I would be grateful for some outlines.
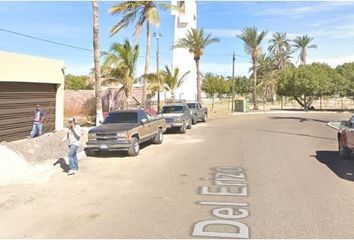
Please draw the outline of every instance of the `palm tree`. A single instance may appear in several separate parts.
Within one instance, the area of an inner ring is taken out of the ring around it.
[[[101,79],[100,58],[99,37],[99,12],[98,5],[96,0],[92,0],[93,16],[93,37],[94,59],[94,66],[95,84],[95,88],[96,110],[96,125],[98,125],[103,119],[102,107],[101,92],[101,84],[102,80]]]
[[[304,64],[306,64],[307,50],[307,49],[312,48],[317,48],[317,45],[315,44],[310,44],[313,40],[314,38],[307,36],[309,35],[305,35],[303,36],[298,36],[293,40],[294,44],[293,47],[300,51],[299,60],[300,58],[300,64],[306,65]]]
[[[150,43],[151,39],[150,34],[150,24],[152,24],[159,28],[160,21],[158,11],[158,7],[165,9],[171,8],[171,4],[161,3],[158,4],[151,0],[149,1],[124,1],[115,5],[110,8],[109,13],[112,15],[123,15],[120,21],[112,27],[111,32],[112,36],[121,30],[127,27],[131,24],[135,24],[134,42],[135,44],[139,35],[144,24],[146,24],[146,44],[145,65],[144,74],[146,77],[149,72],[150,50]],[[143,84],[143,97],[142,99],[144,106],[146,101],[147,87],[147,79],[144,79]]]
[[[257,96],[257,63],[258,57],[261,51],[261,43],[265,37],[267,33],[267,31],[263,31],[259,33],[256,27],[246,27],[238,37],[242,40],[244,41],[245,46],[245,50],[247,54],[251,55],[252,60],[253,78],[253,94],[252,94],[254,109],[258,111]]]
[[[127,104],[132,96],[132,91],[134,80],[134,76],[137,62],[139,54],[139,45],[132,47],[129,41],[125,40],[123,44],[113,43],[111,47],[109,52],[106,54],[102,68],[103,73],[106,81],[115,81],[120,83],[123,85],[122,88],[126,96],[126,102]]]
[[[201,102],[201,98],[200,67],[200,59],[204,52],[205,48],[209,45],[213,43],[220,42],[219,38],[212,37],[211,33],[206,36],[205,36],[203,28],[193,28],[189,30],[188,31],[185,37],[181,39],[178,40],[174,47],[175,48],[183,48],[188,49],[189,52],[193,54],[194,60],[196,65],[197,83],[197,101]]]
[[[191,71],[188,71],[181,76],[180,75],[180,69],[178,68],[176,68],[171,71],[167,65],[165,67],[165,71],[162,71],[162,77],[165,89],[165,90],[170,92],[171,93],[171,97],[174,101],[175,99],[175,92],[183,83],[186,77],[190,72]]]
[[[272,54],[274,57],[277,63],[277,68],[280,70],[284,69],[286,65],[290,63],[291,54],[293,53],[290,41],[287,37],[287,33],[283,33],[278,32],[274,33],[273,33],[272,37],[269,41],[270,45],[268,49]]]

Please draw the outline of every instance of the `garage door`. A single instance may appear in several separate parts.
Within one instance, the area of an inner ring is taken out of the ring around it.
[[[55,130],[55,107],[56,85],[52,84],[23,83],[0,82],[0,141],[11,141],[24,138],[29,135],[32,127],[33,113],[37,104],[40,104],[46,113],[43,129],[44,132],[49,132]]]

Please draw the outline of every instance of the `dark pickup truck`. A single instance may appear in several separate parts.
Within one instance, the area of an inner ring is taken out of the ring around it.
[[[96,152],[119,151],[127,151],[130,156],[136,156],[139,154],[140,144],[151,140],[156,144],[161,144],[163,140],[163,133],[165,130],[165,120],[159,116],[152,117],[144,110],[120,110],[122,111],[110,112],[104,121],[101,126],[95,127],[88,132],[88,141],[85,150],[88,155],[95,155]]]
[[[202,107],[201,103],[197,102],[189,102],[187,104],[189,108],[192,112],[192,121],[193,125],[196,124],[197,124],[198,120],[200,120],[204,122],[206,122],[208,117],[208,108],[204,107]]]

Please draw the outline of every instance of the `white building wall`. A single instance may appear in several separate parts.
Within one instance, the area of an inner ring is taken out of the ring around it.
[[[176,99],[195,100],[197,92],[197,82],[195,60],[194,62],[193,55],[186,49],[173,49],[173,59],[172,64],[173,68],[179,67],[181,77],[185,72],[190,71],[189,75],[185,79],[183,84],[176,92]],[[197,27],[197,5],[195,0],[180,1],[172,0],[172,5],[178,5],[183,1],[185,5],[185,13],[180,13],[176,11],[172,11],[172,16],[173,14],[175,19],[174,28],[174,45],[179,39],[184,38],[189,29]]]

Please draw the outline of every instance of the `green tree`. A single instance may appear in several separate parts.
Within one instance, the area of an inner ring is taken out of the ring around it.
[[[136,66],[139,54],[139,45],[132,46],[128,40],[125,40],[123,44],[113,43],[109,51],[105,56],[102,68],[103,74],[105,81],[121,83],[126,96],[127,104],[132,96],[132,91]]]
[[[335,86],[339,76],[336,71],[326,64],[318,63],[313,63],[310,65],[301,65],[297,68],[289,68],[279,72],[278,79],[278,94],[285,96],[291,96],[307,111],[311,105],[316,98],[322,96],[329,96],[337,92]]]
[[[286,33],[275,32],[277,33],[273,33],[272,37],[269,41],[269,45],[270,44],[268,48],[269,52],[273,55],[274,60],[276,61],[277,69],[281,70],[285,68],[286,66],[291,65],[290,58],[291,60],[291,54],[293,53],[290,41],[287,37]]]
[[[88,80],[90,79],[89,76],[85,75],[76,75],[69,74],[65,75],[65,89],[76,90],[92,90],[93,88],[93,84]]]
[[[187,32],[185,37],[181,39],[178,40],[174,47],[175,48],[183,48],[188,49],[189,52],[193,54],[193,57],[196,65],[197,83],[197,101],[201,102],[201,93],[200,68],[200,60],[207,46],[213,43],[220,42],[220,40],[219,39],[214,37],[210,34],[209,33],[206,37],[203,28],[192,28]]]
[[[180,75],[180,69],[178,68],[176,68],[171,71],[167,65],[165,67],[165,71],[162,71],[162,77],[165,90],[171,93],[171,96],[174,101],[175,99],[175,92],[183,83],[185,79],[190,72],[191,71],[188,71],[182,75]]]
[[[259,33],[256,27],[246,27],[238,37],[243,41],[244,41],[245,48],[245,52],[251,56],[252,62],[252,67],[253,73],[252,71],[253,79],[253,94],[252,94],[254,109],[258,111],[257,96],[257,61],[261,52],[261,44],[265,37],[267,33],[267,31],[263,31]]]
[[[226,94],[230,91],[229,89],[229,85],[223,76],[218,75],[211,73],[206,73],[204,76],[202,86],[202,90],[206,93],[211,96],[213,100],[212,109],[214,108],[215,96],[218,95],[220,96],[218,97],[222,97],[222,95]]]
[[[294,44],[293,46],[295,49],[300,51],[299,57],[300,63],[301,64],[305,65],[306,64],[307,50],[308,49],[313,48],[317,48],[317,45],[315,44],[311,44],[314,38],[307,36],[309,35],[306,35],[302,36],[298,36],[293,40]]]
[[[348,96],[353,97],[354,95],[354,62],[350,63],[345,63],[336,67],[337,72],[341,77],[337,83],[336,84],[336,89],[338,94],[342,96]]]
[[[243,96],[247,95],[251,93],[251,82],[247,77],[243,76],[238,76],[234,78],[234,81],[230,75],[227,79],[228,90],[228,94],[231,95],[232,95],[233,83],[234,85],[234,87],[235,93],[241,96]]]
[[[160,23],[158,8],[166,9],[174,7],[170,4],[164,3],[158,3],[151,1],[123,1],[113,6],[109,10],[110,15],[121,15],[121,20],[111,28],[111,35],[115,35],[116,33],[132,24],[135,24],[134,43],[139,35],[145,23],[146,25],[146,47],[145,62],[144,77],[149,73],[150,51],[151,34],[150,33],[150,25],[152,24],[157,27],[159,27]],[[146,100],[147,88],[147,79],[144,79],[143,84],[143,98],[142,100],[145,105]]]

